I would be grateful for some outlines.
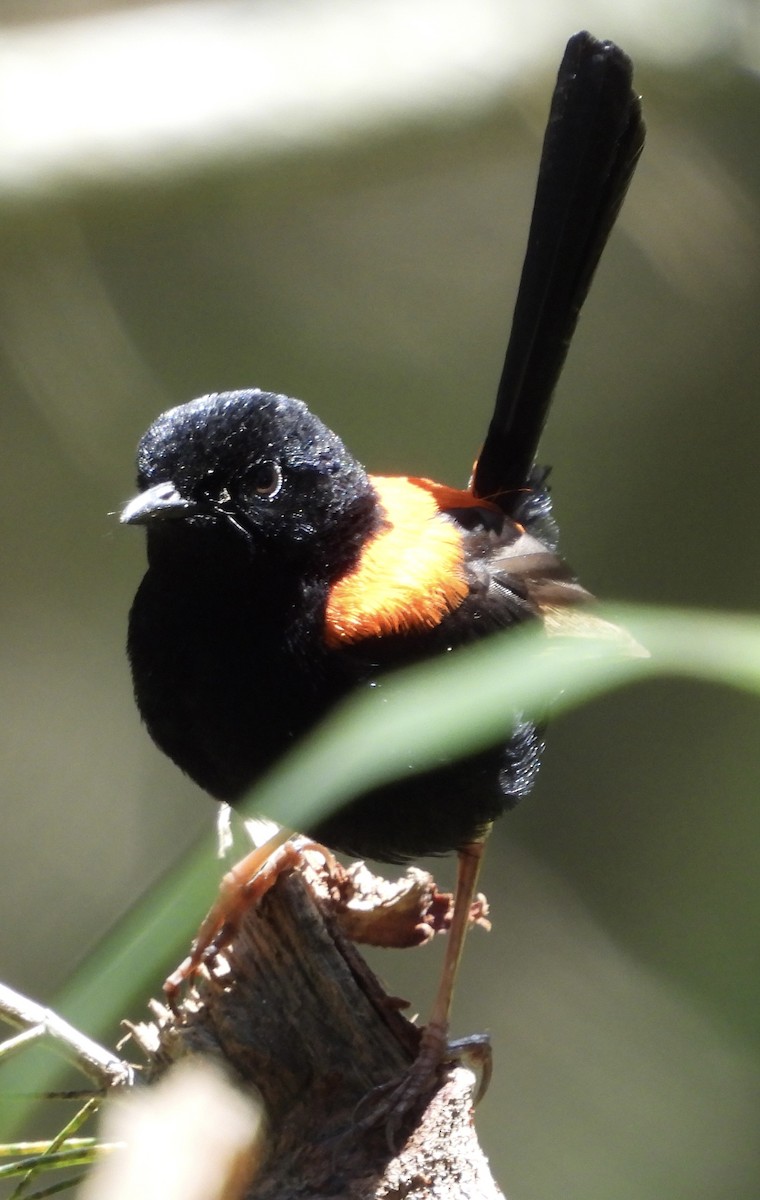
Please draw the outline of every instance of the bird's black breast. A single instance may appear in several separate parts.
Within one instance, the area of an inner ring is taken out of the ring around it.
[[[138,590],[130,616],[128,645],[138,706],[154,742],[204,790],[233,804],[244,796],[267,769],[351,691],[369,688],[382,701],[382,677],[389,668],[434,655],[448,645],[471,640],[529,616],[522,596],[473,575],[472,592],[462,611],[420,637],[383,637],[345,648],[328,648],[323,635],[328,583],[283,569],[282,562],[219,557],[217,540],[189,544],[179,549],[175,529],[168,557],[160,540],[150,545],[150,567]],[[456,761],[442,758],[434,769],[417,773],[411,749],[407,772],[398,782],[367,792],[308,832],[338,850],[391,862],[451,851],[477,838],[498,815],[528,792],[538,767],[540,738],[528,723],[511,732],[505,718],[505,745]],[[229,554],[238,555],[234,541]]]
[[[318,642],[308,636],[320,601],[304,597],[303,589],[288,588],[261,563],[256,570],[206,571],[201,557],[194,572],[152,564],[139,587],[130,615],[128,645],[137,704],[154,742],[203,788],[218,799],[233,802],[252,786],[258,776],[316,721],[321,712],[344,691],[325,669]]]

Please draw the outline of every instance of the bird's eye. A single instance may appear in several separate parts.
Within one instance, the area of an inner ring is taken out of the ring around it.
[[[255,494],[264,498],[273,498],[279,491],[282,485],[282,472],[278,464],[272,461],[265,461],[257,464],[248,475],[247,481],[250,488]]]

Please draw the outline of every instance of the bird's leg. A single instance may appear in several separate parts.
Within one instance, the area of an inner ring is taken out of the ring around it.
[[[356,1123],[358,1128],[370,1128],[385,1121],[389,1145],[393,1148],[398,1127],[415,1102],[434,1086],[442,1063],[454,1052],[455,1058],[474,1048],[482,1070],[482,1080],[477,1099],[484,1093],[490,1074],[490,1046],[482,1037],[474,1039],[471,1047],[467,1038],[450,1046],[448,1040],[449,1019],[455,983],[471,914],[487,834],[481,838],[459,849],[453,914],[448,934],[443,966],[430,1018],[422,1031],[418,1053],[409,1070],[401,1080],[382,1087],[364,1099],[370,1111]],[[384,1093],[380,1099],[378,1092]]]
[[[437,1069],[447,1052],[449,1021],[455,983],[463,951],[465,938],[470,922],[470,913],[479,875],[485,844],[485,838],[462,847],[458,852],[457,873],[452,920],[448,935],[443,966],[433,1006],[430,1017],[422,1033],[419,1053],[413,1068],[413,1077],[428,1078]]]
[[[211,958],[231,941],[243,915],[252,906],[258,903],[274,885],[282,872],[302,864],[304,850],[315,849],[331,861],[332,857],[327,849],[308,839],[301,838],[293,839],[290,831],[278,829],[277,833],[260,846],[255,848],[228,871],[222,879],[216,901],[204,919],[193,942],[190,954],[164,983],[164,992],[169,1006],[176,1011],[178,993],[183,984],[193,977],[201,963]]]

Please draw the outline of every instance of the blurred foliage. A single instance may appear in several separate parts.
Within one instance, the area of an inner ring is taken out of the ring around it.
[[[4,805],[0,907],[4,917],[0,977],[43,1000],[51,1000],[100,936],[210,826],[209,802],[152,749],[134,711],[123,650],[126,613],[142,569],[141,540],[110,517],[132,492],[133,446],[160,409],[208,390],[257,384],[303,397],[375,471],[415,472],[463,484],[476,454],[501,364],[525,236],[551,79],[546,73],[489,108],[371,132],[366,138],[267,159],[246,157],[137,181],[60,187],[0,199],[0,386],[2,390],[2,640]],[[682,681],[660,681],[598,700],[553,724],[540,783],[531,801],[501,822],[492,838],[484,881],[496,923],[489,940],[470,939],[455,1032],[491,1027],[497,1078],[478,1121],[497,1176],[514,1200],[546,1197],[756,1199],[760,1182],[757,1124],[760,988],[757,928],[760,915],[757,709],[744,696]],[[544,440],[566,552],[586,585],[602,596],[728,610],[755,609],[759,573],[757,475],[760,278],[760,96],[756,80],[724,52],[682,66],[636,62],[650,134],[644,158],[584,313]],[[440,946],[381,958],[381,971],[424,1012]],[[582,23],[604,35],[600,13],[578,7],[571,18],[554,14],[558,57],[566,36]],[[206,882],[186,902],[188,927],[203,913],[216,867],[208,856]],[[93,1012],[111,1007],[94,977],[90,983]],[[153,987],[182,950],[167,944]],[[141,1016],[141,997],[122,1015]]]

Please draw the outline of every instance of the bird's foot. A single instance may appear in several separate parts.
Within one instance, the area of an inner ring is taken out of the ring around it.
[[[410,1067],[403,1075],[373,1090],[359,1105],[354,1132],[361,1132],[384,1125],[389,1149],[394,1153],[398,1150],[397,1139],[400,1130],[411,1113],[418,1105],[429,1100],[440,1084],[443,1072],[461,1059],[479,1070],[480,1080],[473,1101],[476,1105],[487,1091],[492,1071],[492,1059],[490,1039],[487,1034],[474,1035],[448,1042],[446,1026],[431,1022],[423,1028],[417,1055]],[[357,1116],[362,1107],[367,1110],[363,1116]]]
[[[455,1061],[462,1060],[477,1074],[478,1080],[477,1086],[473,1096],[473,1105],[477,1106],[483,1098],[488,1090],[492,1076],[493,1062],[492,1048],[489,1034],[473,1034],[448,1042],[448,1056]]]
[[[243,917],[248,910],[259,903],[284,872],[305,865],[305,851],[317,851],[330,867],[334,864],[333,856],[326,848],[304,837],[294,837],[280,831],[271,840],[253,850],[230,869],[222,879],[216,901],[204,919],[193,942],[190,954],[166,980],[163,989],[169,1008],[176,1014],[183,985],[194,977],[201,965],[210,963],[233,939]]]

